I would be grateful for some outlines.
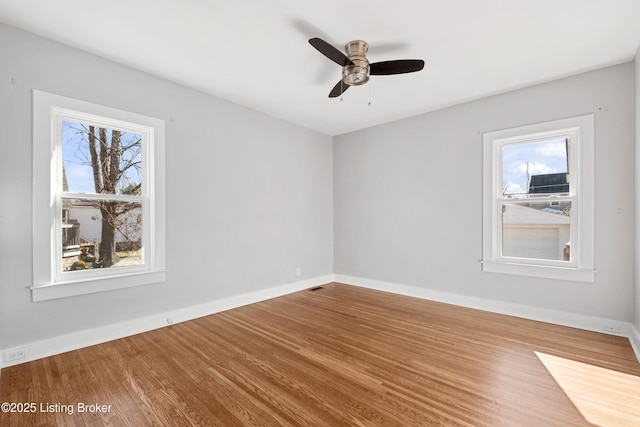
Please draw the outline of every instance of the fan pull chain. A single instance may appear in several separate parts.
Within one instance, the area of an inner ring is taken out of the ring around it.
[[[369,82],[368,85],[369,98],[368,105],[370,108],[371,104],[371,82]]]

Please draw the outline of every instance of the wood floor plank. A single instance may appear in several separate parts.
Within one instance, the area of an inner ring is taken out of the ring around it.
[[[585,331],[339,284],[329,284],[316,291],[303,291],[114,341],[3,369],[0,376],[0,402],[63,405],[75,412],[0,413],[0,426],[50,425],[81,426],[209,425],[218,426],[412,426],[442,425],[447,426],[635,426],[640,425],[640,367],[626,338]],[[79,403],[111,405],[108,412],[78,412]]]

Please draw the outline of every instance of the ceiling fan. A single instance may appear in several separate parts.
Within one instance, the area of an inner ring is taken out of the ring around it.
[[[334,98],[339,96],[343,93],[351,86],[357,86],[367,83],[370,75],[388,75],[409,73],[419,71],[424,68],[424,61],[414,59],[385,61],[373,63],[369,63],[366,57],[368,49],[368,45],[365,41],[359,40],[355,40],[350,42],[345,45],[345,49],[346,55],[325,41],[319,38],[310,38],[309,43],[321,53],[342,67],[342,78],[334,87],[329,94],[329,98]]]

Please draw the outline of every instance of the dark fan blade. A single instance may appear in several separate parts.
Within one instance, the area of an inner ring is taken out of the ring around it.
[[[419,71],[424,68],[424,60],[393,60],[391,61],[384,61],[370,64],[370,75],[388,75],[408,73]]]
[[[350,86],[341,80],[334,87],[331,91],[329,95],[329,98],[334,98],[339,96],[347,90]]]
[[[354,65],[347,56],[331,45],[323,40],[319,38],[313,38],[309,40],[309,43],[321,53],[339,65],[343,66],[348,65]]]

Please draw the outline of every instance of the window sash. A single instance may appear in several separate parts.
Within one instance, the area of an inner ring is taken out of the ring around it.
[[[496,215],[494,229],[494,243],[496,246],[494,250],[495,257],[494,260],[498,262],[516,262],[522,264],[541,265],[555,267],[576,267],[580,249],[578,232],[576,224],[576,219],[579,214],[579,205],[576,197],[563,196],[555,196],[551,197],[543,197],[516,199],[500,198],[496,200],[495,209],[498,214]],[[571,202],[571,211],[569,227],[571,247],[571,256],[569,261],[508,256],[504,255],[504,241],[503,237],[504,229],[504,218],[501,214],[503,205],[518,205],[524,203],[539,203],[556,202]]]
[[[60,192],[55,196],[55,215],[54,226],[56,233],[55,237],[56,259],[54,282],[75,282],[89,279],[106,277],[130,273],[151,271],[152,267],[151,246],[150,242],[152,237],[150,231],[150,201],[148,197],[129,195],[95,194]],[[71,200],[76,199],[96,201],[107,201],[127,203],[139,203],[141,211],[141,250],[142,257],[140,264],[126,267],[122,266],[113,268],[97,269],[83,271],[81,276],[71,271],[64,271],[62,266],[63,250],[62,228],[63,224],[63,203],[64,199]]]
[[[150,177],[150,172],[153,168],[151,153],[153,148],[153,128],[120,120],[65,108],[55,107],[51,109],[53,127],[53,149],[55,162],[52,172],[52,179],[55,184],[54,189],[55,210],[54,214],[55,244],[54,255],[55,259],[54,282],[75,282],[89,279],[116,276],[123,274],[149,271],[152,267],[149,261],[153,259],[153,254],[150,250],[152,235],[150,222],[154,215],[153,206],[149,201],[153,196],[153,187]],[[91,200],[122,201],[133,201],[142,203],[142,245],[143,261],[141,265],[126,267],[99,269],[84,272],[81,276],[72,272],[65,272],[62,268],[62,201],[66,198],[74,198]],[[87,125],[141,135],[141,159],[142,163],[141,184],[141,196],[120,194],[84,193],[63,192],[63,175],[62,130],[64,121],[70,121]]]
[[[580,173],[576,159],[578,150],[576,145],[579,139],[579,127],[571,127],[527,135],[515,136],[493,140],[493,198],[494,202],[493,219],[493,262],[516,262],[523,264],[557,267],[576,267],[577,263],[580,244],[580,237],[576,225],[576,220],[580,208],[577,195],[579,190],[579,179]],[[550,202],[552,201],[571,201],[572,213],[570,217],[570,241],[572,245],[571,261],[503,256],[503,226],[502,205],[510,203],[535,202]],[[516,197],[509,197],[503,193],[503,185],[504,179],[503,172],[504,168],[503,148],[509,146],[520,146],[553,140],[562,139],[567,141],[571,155],[568,158],[568,172],[573,171],[568,193],[551,193],[521,194]]]

